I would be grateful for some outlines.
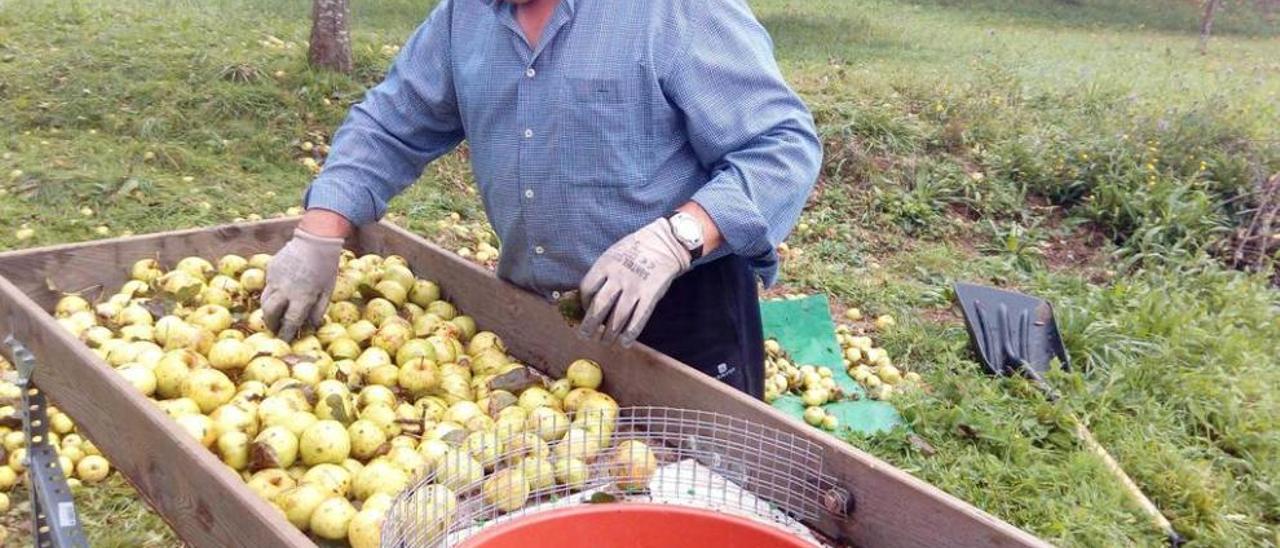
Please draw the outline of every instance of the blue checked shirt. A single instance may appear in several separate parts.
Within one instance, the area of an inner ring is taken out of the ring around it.
[[[488,217],[502,243],[498,276],[552,298],[577,285],[599,255],[614,242],[692,199],[707,210],[726,242],[702,263],[731,252],[747,258],[767,285],[778,271],[775,247],[791,230],[815,181],[822,155],[810,112],[784,81],[772,54],[770,38],[742,0],[561,0],[536,46],[527,44],[511,5],[501,0],[442,0],[410,38],[384,80],[355,105],[336,134],[326,166],[307,191],[305,206],[338,212],[357,226],[376,221],[385,213],[388,202],[420,176],[425,165],[468,140],[473,169]]]

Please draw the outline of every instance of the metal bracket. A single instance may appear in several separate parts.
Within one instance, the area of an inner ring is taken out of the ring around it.
[[[47,399],[33,384],[32,377],[36,364],[33,354],[10,334],[4,341],[11,349],[18,372],[18,385],[22,392],[22,408],[23,426],[27,441],[27,469],[30,486],[30,498],[33,516],[32,523],[34,545],[41,548],[89,547],[76,512],[71,492],[59,463],[58,455],[48,441]]]
[[[837,485],[828,489],[821,494],[823,508],[831,514],[847,520],[852,517],[856,509],[856,500],[852,493],[843,487]]]

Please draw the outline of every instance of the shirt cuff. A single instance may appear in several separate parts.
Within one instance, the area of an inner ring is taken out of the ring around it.
[[[700,205],[714,222],[724,241],[721,247],[695,262],[695,266],[717,259],[731,253],[744,257],[768,287],[776,280],[777,266],[777,256],[773,244],[769,241],[767,223],[754,202],[742,191],[740,183],[731,171],[722,171],[693,195],[692,200]]]
[[[356,185],[347,184],[331,179],[316,179],[309,187],[304,196],[303,203],[304,209],[321,209],[340,214],[355,226],[363,226],[377,221],[384,213],[385,207],[379,205],[378,201],[369,190]]]

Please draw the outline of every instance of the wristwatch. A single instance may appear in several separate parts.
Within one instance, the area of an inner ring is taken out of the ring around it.
[[[691,256],[690,260],[696,260],[702,256],[704,240],[702,227],[698,220],[688,213],[677,211],[673,211],[666,216],[671,226],[675,238],[689,251]]]

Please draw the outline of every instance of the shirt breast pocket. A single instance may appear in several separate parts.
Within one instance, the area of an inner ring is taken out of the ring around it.
[[[584,186],[618,187],[644,185],[646,178],[647,155],[645,143],[649,140],[649,125],[646,121],[647,108],[636,85],[624,79],[601,77],[565,77],[566,96],[563,102],[565,106],[566,144],[570,147],[564,154],[565,175],[572,184]]]
[[[618,104],[623,102],[620,80],[603,78],[571,78],[565,78],[576,102],[577,103],[595,103]]]

